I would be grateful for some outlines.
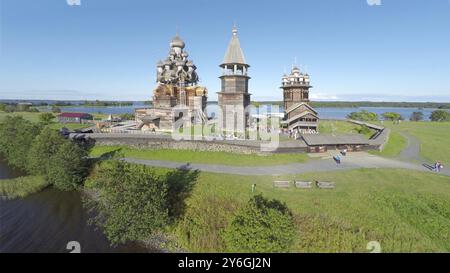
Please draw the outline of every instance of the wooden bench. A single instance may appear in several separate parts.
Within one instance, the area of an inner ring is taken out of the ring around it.
[[[335,184],[332,182],[324,182],[316,181],[316,184],[317,188],[326,189],[333,189],[335,188]]]
[[[288,188],[290,186],[290,182],[288,181],[274,181],[273,183],[274,187],[279,188]]]
[[[313,185],[313,183],[311,182],[299,181],[295,181],[295,186],[296,188],[307,189],[311,189]]]

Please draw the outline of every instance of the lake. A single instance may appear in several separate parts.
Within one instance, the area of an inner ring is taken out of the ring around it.
[[[81,245],[81,252],[101,253],[108,252],[148,252],[151,251],[138,244],[133,243],[112,247],[102,231],[88,224],[89,215],[82,205],[80,192],[62,192],[51,187],[39,193],[33,194],[21,199],[8,200],[0,199],[0,252],[31,253],[67,253],[71,251],[66,249],[68,241],[78,241]],[[4,162],[0,161],[0,179],[16,177],[21,174],[8,168]]]
[[[396,112],[402,115],[405,119],[409,119],[412,113],[419,111],[423,113],[425,120],[429,120],[430,113],[438,109],[428,108],[421,109],[417,108],[386,107],[379,107],[337,108],[328,108],[316,108],[319,114],[319,117],[323,119],[345,119],[348,114],[352,112],[364,110],[376,113],[380,115],[386,112]],[[134,109],[137,108],[150,107],[140,103],[136,103],[131,106],[93,107],[78,106],[70,107],[63,107],[62,112],[81,112],[92,113],[115,114],[134,113]],[[217,116],[218,107],[217,103],[208,103],[206,110],[208,116]],[[259,113],[265,113],[267,107],[262,106]],[[253,115],[257,112],[253,109]],[[284,111],[281,107],[279,111]]]

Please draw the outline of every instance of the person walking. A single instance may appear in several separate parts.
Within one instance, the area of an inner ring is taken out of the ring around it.
[[[441,163],[438,161],[436,162],[435,162],[433,171],[438,172],[440,172],[441,167]]]
[[[340,156],[339,155],[335,155],[337,156],[334,156],[334,159],[338,165],[339,163],[340,165],[341,161]]]

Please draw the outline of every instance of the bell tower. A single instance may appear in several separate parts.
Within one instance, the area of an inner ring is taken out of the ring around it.
[[[232,32],[232,37],[221,65],[222,70],[222,74],[219,78],[221,79],[221,91],[217,93],[218,95],[218,104],[220,109],[219,114],[219,129],[222,131],[231,132],[244,133],[249,124],[249,118],[250,114],[247,112],[247,108],[250,104],[250,94],[248,91],[248,83],[250,78],[247,73],[249,66],[246,62],[240,44],[237,34],[237,29],[234,25]]]

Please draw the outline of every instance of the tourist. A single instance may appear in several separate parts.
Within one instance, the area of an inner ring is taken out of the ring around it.
[[[337,155],[333,157],[337,164],[340,164],[341,163],[341,159],[339,155]]]
[[[436,172],[439,172],[441,167],[441,163],[438,161],[436,162],[435,162],[433,170]]]

